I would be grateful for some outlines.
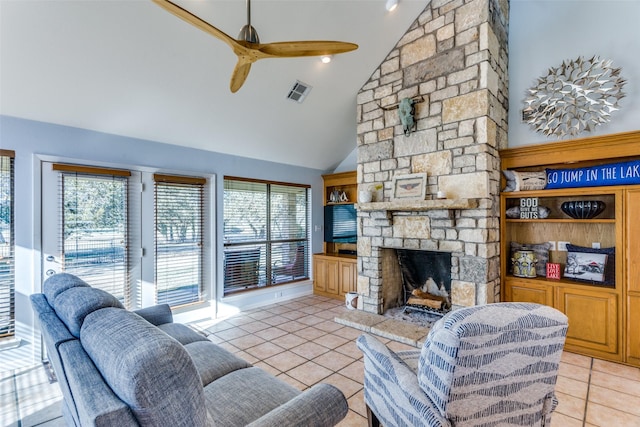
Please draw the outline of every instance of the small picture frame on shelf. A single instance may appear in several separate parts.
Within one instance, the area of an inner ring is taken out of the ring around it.
[[[546,278],[549,279],[554,279],[558,280],[561,279],[561,264],[557,263],[552,263],[548,262],[547,264],[546,262]]]
[[[426,193],[426,173],[416,173],[406,175],[394,176],[392,182],[392,198],[395,200],[405,200],[409,199],[424,200]]]
[[[565,277],[583,281],[600,282],[604,282],[606,261],[607,261],[607,254],[579,252],[567,252],[567,263],[565,267],[564,275]]]

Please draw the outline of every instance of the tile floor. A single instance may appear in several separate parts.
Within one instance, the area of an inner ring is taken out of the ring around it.
[[[290,383],[302,390],[320,381],[333,384],[340,388],[348,399],[350,412],[339,426],[367,426],[363,399],[363,367],[362,356],[354,342],[360,330],[334,322],[334,318],[345,314],[346,310],[341,301],[315,296],[309,296],[243,313],[223,321],[203,321],[192,326],[207,334],[211,340]],[[570,353],[564,353],[556,389],[560,403],[552,420],[552,427],[594,426],[619,427],[640,426],[640,369],[603,361]],[[31,426],[65,426],[60,414],[60,393],[56,384],[49,384],[45,371],[40,365],[32,368],[0,373],[0,426],[22,427]],[[393,350],[411,348],[406,344],[382,338]]]

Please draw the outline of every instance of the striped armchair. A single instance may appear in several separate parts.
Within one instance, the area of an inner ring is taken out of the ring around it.
[[[557,310],[547,306],[525,303],[496,303],[452,311],[434,324],[421,350],[394,352],[372,336],[363,333],[356,342],[364,354],[365,396],[370,425],[379,427],[380,421],[385,427],[398,426],[549,426],[551,415],[557,404],[554,392],[558,369],[568,325],[566,316]]]

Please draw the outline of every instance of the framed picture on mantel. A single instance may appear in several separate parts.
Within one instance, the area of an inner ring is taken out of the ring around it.
[[[406,175],[394,176],[392,182],[392,199],[397,200],[404,200],[409,199],[424,200],[426,192],[426,173],[416,173]]]

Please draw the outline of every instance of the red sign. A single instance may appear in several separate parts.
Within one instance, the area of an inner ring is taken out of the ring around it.
[[[546,266],[546,278],[551,279],[560,279],[561,277],[561,265],[558,263],[547,263]]]

